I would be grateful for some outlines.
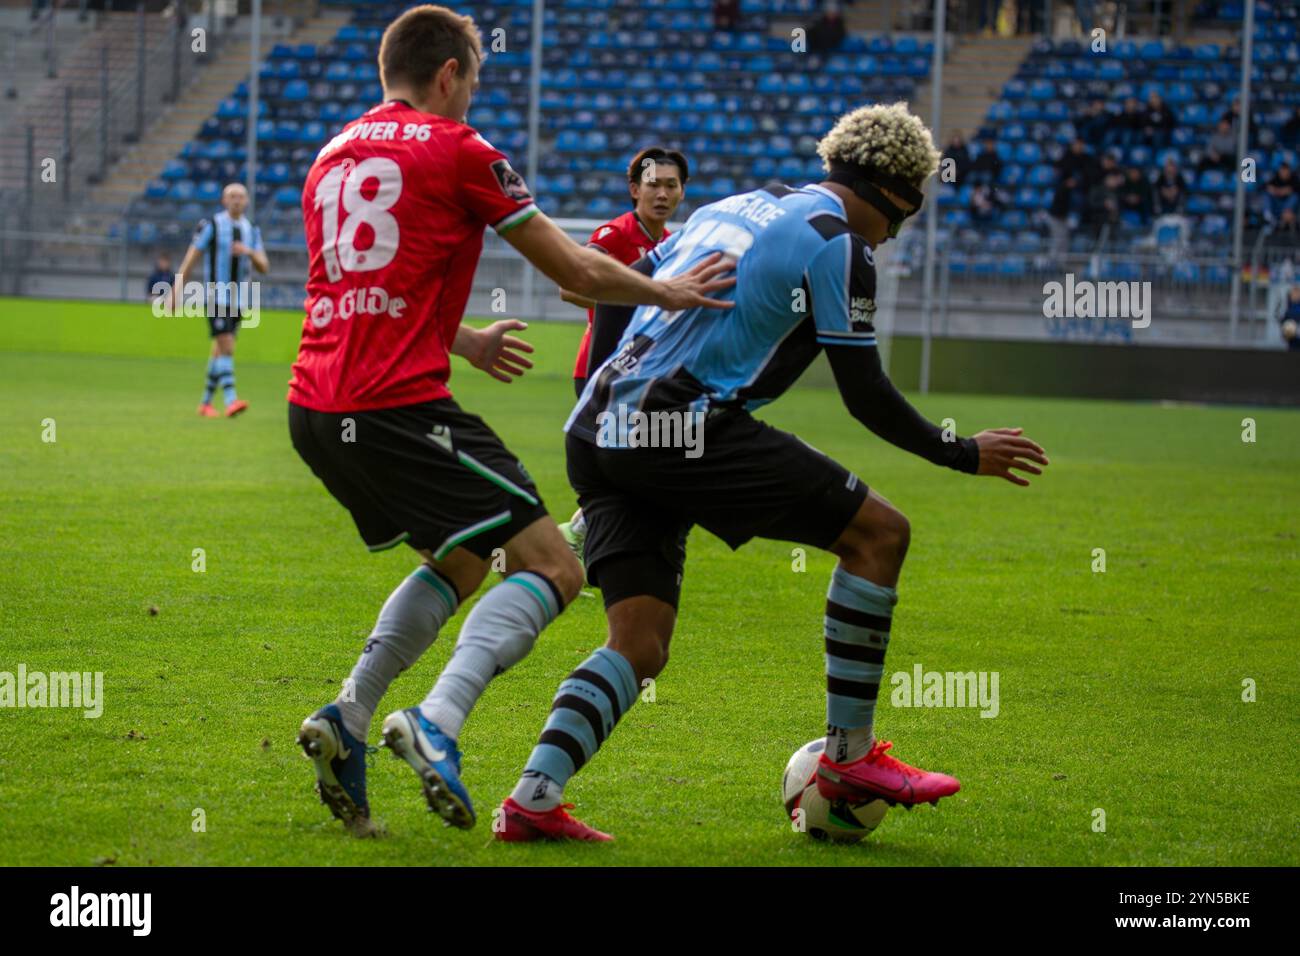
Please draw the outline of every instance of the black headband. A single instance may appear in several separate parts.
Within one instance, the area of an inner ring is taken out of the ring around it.
[[[919,209],[924,199],[923,193],[913,185],[898,177],[869,164],[857,164],[836,160],[831,162],[831,170],[826,179],[851,188],[858,197],[874,206],[896,227]],[[884,187],[914,205],[914,210],[905,211],[882,193],[878,187]]]

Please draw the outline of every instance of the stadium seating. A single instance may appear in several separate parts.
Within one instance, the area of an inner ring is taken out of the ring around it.
[[[736,32],[714,31],[711,0],[668,0],[652,6],[627,0],[551,0],[546,13],[541,102],[541,151],[534,191],[552,216],[604,218],[626,208],[625,166],[642,145],[661,143],[682,149],[692,163],[693,179],[679,217],[700,204],[778,178],[806,180],[821,173],[813,146],[838,115],[865,102],[910,98],[928,71],[931,46],[913,37],[849,37],[838,52],[824,56],[792,52],[789,37],[771,34],[773,18],[808,19],[817,6],[814,0],[745,0]],[[381,30],[404,6],[388,2],[352,3],[353,19],[325,46],[277,44],[259,71],[257,216],[268,235],[286,235],[301,244],[299,188],[321,144],[382,97],[375,64]],[[469,120],[487,139],[522,165],[526,154],[532,0],[496,0],[492,5],[460,10],[475,16],[489,51]],[[181,205],[205,198],[223,182],[244,178],[248,85],[240,84],[133,205],[133,217],[157,219],[163,231],[189,228],[167,226]]]
[[[1196,170],[1204,148],[1220,117],[1229,116],[1242,69],[1238,47],[1214,43],[1180,47],[1166,40],[1134,39],[1114,41],[1104,55],[1079,42],[1039,39],[988,113],[972,142],[990,136],[1003,163],[998,185],[1008,204],[991,227],[1002,229],[1030,228],[1018,248],[1042,254],[1047,246],[1046,210],[1050,207],[1057,181],[1056,163],[1079,130],[1083,111],[1097,99],[1115,116],[1127,97],[1144,102],[1151,91],[1160,94],[1177,119],[1164,149],[1141,143],[1106,147],[1123,167],[1137,167],[1149,178],[1160,169],[1167,155],[1176,159],[1188,191],[1185,209],[1190,222],[1190,252],[1208,254],[1221,253],[1225,236],[1229,236],[1235,179],[1230,171]],[[1299,143],[1282,129],[1300,104],[1300,57],[1295,6],[1262,2],[1257,7],[1252,88],[1250,154],[1257,159],[1257,182],[1248,184],[1248,227],[1261,226],[1265,202],[1264,184],[1282,162],[1295,167]],[[990,226],[969,222],[969,191],[948,186],[940,193],[942,238],[974,246],[988,242]],[[1110,239],[1119,248],[1162,242],[1153,225],[1126,214]],[[1241,3],[1201,4],[1198,19],[1240,24]],[[1091,237],[1075,232],[1072,250],[1086,249]],[[972,271],[972,263],[963,259],[959,271]],[[1103,148],[1089,140],[1089,149]]]
[[[554,217],[606,218],[626,207],[625,164],[638,147],[656,141],[682,149],[692,161],[693,180],[679,216],[708,201],[776,179],[805,182],[821,173],[814,144],[840,113],[864,102],[910,98],[929,72],[930,43],[912,36],[852,36],[832,55],[796,54],[772,23],[810,18],[817,0],[744,0],[737,31],[714,31],[710,0],[669,0],[650,6],[630,0],[551,0],[546,11],[541,93],[541,151],[534,192]],[[978,135],[992,136],[1003,165],[997,184],[1006,203],[990,221],[972,221],[969,186],[939,189],[941,240],[962,240],[981,251],[951,256],[951,269],[973,275],[1016,277],[1047,250],[1047,215],[1057,185],[1056,161],[1078,130],[1079,114],[1095,99],[1117,113],[1125,98],[1160,93],[1178,118],[1164,148],[1138,142],[1112,148],[1121,164],[1154,173],[1169,154],[1178,158],[1188,190],[1186,250],[1217,253],[1230,232],[1234,177],[1218,170],[1196,171],[1203,145],[1236,96],[1241,51],[1227,43],[1177,46],[1166,40],[1131,38],[1114,41],[1104,56],[1075,41],[1038,40],[987,115]],[[327,45],[277,44],[260,69],[258,218],[269,240],[301,244],[300,186],[321,144],[381,97],[375,61],[382,29],[404,6],[387,1],[347,3],[353,17]],[[133,205],[132,218],[154,222],[148,242],[187,236],[191,212],[208,212],[222,183],[244,178],[248,84],[239,84],[177,156],[166,162]],[[1251,224],[1258,225],[1264,202],[1263,183],[1283,161],[1296,166],[1298,143],[1283,140],[1283,126],[1300,104],[1300,42],[1294,5],[1262,2],[1257,6],[1252,141],[1259,182],[1249,188]],[[497,0],[491,6],[467,8],[479,24],[489,52],[469,121],[522,167],[526,155],[532,0]],[[1110,239],[1119,245],[1162,244],[1152,225],[1127,214]],[[1240,2],[1201,3],[1198,20],[1240,22]],[[920,229],[900,249],[905,259],[918,255]],[[1070,244],[1076,253],[1088,249],[1091,238],[1079,231]]]

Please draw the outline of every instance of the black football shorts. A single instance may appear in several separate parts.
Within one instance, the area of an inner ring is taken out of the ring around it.
[[[237,335],[241,322],[241,317],[237,314],[226,315],[223,310],[211,310],[208,319],[210,338],[223,334]]]
[[[350,513],[365,544],[374,552],[405,542],[415,549],[431,551],[439,561],[459,545],[486,560],[496,549],[547,512],[526,469],[485,422],[448,398],[398,408],[344,413],[320,412],[289,403],[289,426],[294,447],[327,489]]]
[[[867,486],[843,466],[790,433],[769,426],[740,409],[712,416],[704,425],[701,455],[689,459],[680,448],[605,448],[569,434],[565,445],[569,480],[578,495],[587,526],[584,555],[589,581],[602,589],[606,607],[627,597],[648,594],[677,606],[688,531],[698,524],[735,549],[755,537],[794,542],[826,550],[839,538],[868,495]]]

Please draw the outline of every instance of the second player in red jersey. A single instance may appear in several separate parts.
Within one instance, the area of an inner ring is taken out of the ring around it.
[[[596,228],[587,242],[588,247],[604,252],[625,265],[632,265],[657,244],[671,235],[666,225],[684,198],[689,169],[686,158],[678,151],[655,146],[643,149],[634,156],[628,168],[628,186],[634,209]],[[562,290],[562,299],[587,308],[587,325],[579,347],[574,369],[575,391],[580,396],[586,381],[589,362],[595,302]]]

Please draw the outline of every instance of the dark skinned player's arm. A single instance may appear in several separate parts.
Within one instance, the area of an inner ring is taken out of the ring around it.
[[[838,388],[845,405],[852,415],[876,435],[894,445],[936,464],[971,474],[977,474],[980,457],[979,448],[974,438],[957,438],[945,442],[942,430],[919,413],[895,387],[884,372],[877,348],[873,346],[827,345],[825,349]]]

